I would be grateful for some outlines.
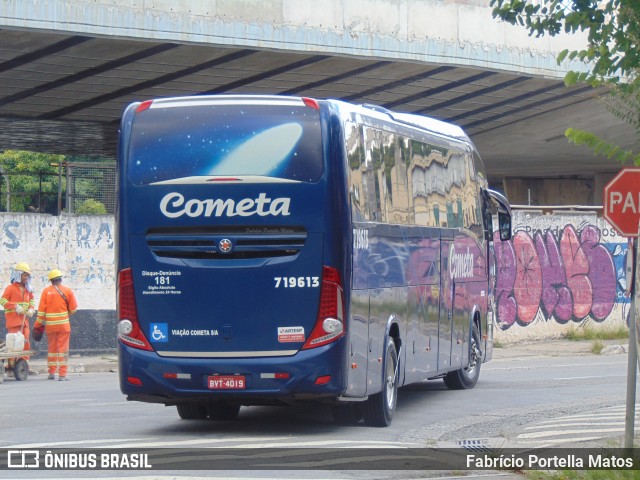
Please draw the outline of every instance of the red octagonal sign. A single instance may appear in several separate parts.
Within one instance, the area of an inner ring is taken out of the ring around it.
[[[631,167],[622,169],[604,188],[604,216],[611,224],[622,236],[631,237],[637,236],[639,231],[640,217],[640,168]]]

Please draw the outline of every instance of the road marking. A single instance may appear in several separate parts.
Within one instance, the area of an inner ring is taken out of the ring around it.
[[[347,440],[303,441],[288,436],[279,438],[243,438],[239,437],[235,438],[188,440],[177,440],[162,442],[137,442],[129,444],[125,443],[111,446],[117,448],[148,448],[171,447],[180,448],[186,446],[223,444],[222,448],[277,448],[314,447],[328,447],[341,445],[353,448],[405,448],[418,445],[413,443],[401,442],[371,441]]]
[[[1,448],[47,448],[66,445],[75,445],[79,444],[83,445],[90,444],[97,445],[97,444],[122,442],[124,439],[95,439],[91,440],[64,441],[60,442],[47,442],[46,444],[40,443],[19,444],[9,445],[4,446]],[[130,439],[125,440],[127,441],[139,441],[146,440],[146,438],[134,438]]]
[[[625,418],[626,410],[626,405],[617,405],[590,412],[563,416],[541,421],[533,425],[529,425],[522,430],[526,433],[520,433],[516,439],[516,443],[540,446],[551,446],[570,443],[590,441],[610,437],[619,436],[624,433],[626,426]],[[640,425],[640,414],[636,414],[635,422],[636,428]]]
[[[528,364],[526,365],[511,365],[506,367],[486,366],[486,368],[483,364],[483,372],[487,372],[501,370],[535,369],[563,368],[570,367],[584,367],[584,364],[562,364],[542,365]],[[623,362],[600,362],[602,363],[589,364],[590,367],[604,365],[604,366],[613,365],[625,365],[628,363],[625,361]]]
[[[617,375],[599,375],[585,376],[563,377],[558,377],[553,379],[556,380],[570,380],[585,379],[600,378],[607,377],[605,378],[620,377],[625,377],[628,375],[624,374],[621,374]]]
[[[563,427],[594,426],[618,426],[623,425],[624,427],[625,421],[620,421],[618,422],[606,422],[602,423],[596,422],[585,422],[557,423],[553,423],[553,427]],[[547,425],[538,425],[532,426],[525,427],[525,430],[530,430],[537,429],[548,428]]]
[[[550,430],[541,432],[531,433],[526,433],[518,435],[518,439],[531,439],[548,437],[552,437],[562,435],[586,433],[592,434],[593,433],[612,433],[623,432],[625,428],[601,428],[603,429],[595,428],[597,429],[581,430],[578,429],[574,430]]]
[[[3,446],[3,448],[49,448],[73,445],[92,445],[92,449],[102,446],[106,448],[149,448],[170,447],[179,448],[187,446],[210,445],[223,445],[215,448],[266,448],[297,447],[301,446],[310,447],[321,447],[342,445],[352,448],[398,448],[417,447],[417,444],[408,442],[399,442],[355,440],[302,441],[290,436],[281,436],[277,437],[243,437],[212,439],[198,439],[186,440],[156,441],[150,438],[78,440],[74,441],[24,444]]]
[[[535,445],[539,447],[552,446],[568,443],[576,443],[590,441],[598,440],[608,437],[606,436],[582,436],[578,437],[571,437],[560,439],[554,439],[552,443],[547,440],[529,440],[527,443],[531,445]]]

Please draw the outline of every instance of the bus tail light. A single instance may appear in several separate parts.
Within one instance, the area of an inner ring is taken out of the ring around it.
[[[137,106],[137,107],[135,111],[136,115],[138,113],[144,112],[142,111],[148,110],[153,102],[153,100],[147,100],[142,102]]]
[[[318,101],[315,99],[307,97],[302,97],[302,100],[304,104],[308,107],[313,109],[318,110],[320,109]]]
[[[118,277],[117,294],[118,321],[117,332],[119,340],[125,344],[132,347],[150,351],[154,350],[153,349],[140,328],[135,301],[133,280],[131,268],[120,270]]]
[[[331,376],[329,375],[323,375],[325,376],[321,376],[317,377],[314,383],[316,385],[327,385],[331,380]]]
[[[345,335],[344,322],[343,293],[339,272],[334,268],[324,266],[323,271],[319,305],[317,318],[314,327],[302,348],[304,350],[319,347],[330,343],[340,338]]]
[[[132,385],[137,386],[142,386],[143,384],[140,378],[131,376],[128,376],[127,378],[127,382]]]

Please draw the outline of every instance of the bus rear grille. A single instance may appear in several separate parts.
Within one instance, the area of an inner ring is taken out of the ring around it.
[[[179,229],[150,230],[146,236],[147,245],[156,256],[164,258],[225,260],[254,259],[293,256],[298,254],[303,247],[307,236],[306,231],[298,227],[272,228],[268,229],[245,227],[232,230],[217,228],[206,229],[200,228],[195,230]],[[220,243],[228,240],[231,245],[231,249],[228,253],[220,250]]]
[[[236,252],[228,254],[213,252],[153,252],[160,257],[176,258],[191,259],[206,259],[225,260],[246,259],[250,259],[281,257],[296,255],[300,250],[280,250],[278,251],[269,251],[267,255],[263,252]]]

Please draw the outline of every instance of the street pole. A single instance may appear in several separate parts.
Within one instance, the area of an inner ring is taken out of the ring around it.
[[[628,254],[632,257],[628,264],[631,271],[627,278],[629,282],[628,288],[631,300],[629,315],[629,337],[627,373],[627,384],[626,407],[624,448],[632,450],[634,443],[635,409],[636,389],[636,380],[638,364],[638,336],[636,328],[636,297],[638,290],[637,286],[638,280],[637,276],[638,268],[638,237],[632,239],[632,248],[630,248]]]
[[[61,183],[62,177],[62,162],[61,160],[58,164],[58,182],[57,203],[57,213],[58,217],[61,213],[62,207],[62,187]]]

